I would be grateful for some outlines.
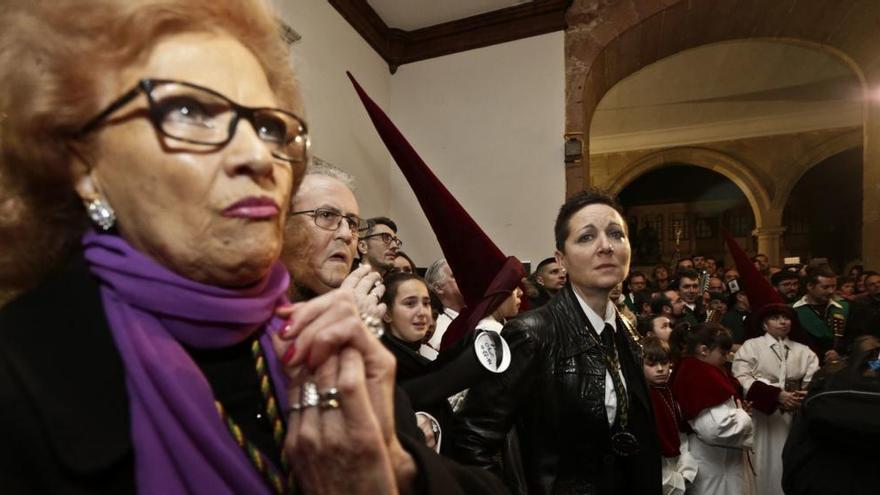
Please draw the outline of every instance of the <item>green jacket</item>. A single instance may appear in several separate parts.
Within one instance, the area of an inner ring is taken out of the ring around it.
[[[847,319],[849,315],[849,304],[845,301],[837,301],[832,299],[826,308],[824,318],[820,318],[809,306],[806,301],[806,297],[803,297],[792,305],[798,317],[800,325],[816,342],[821,349],[828,350],[833,348],[834,338],[834,329],[828,324],[835,319],[840,321],[841,335]]]

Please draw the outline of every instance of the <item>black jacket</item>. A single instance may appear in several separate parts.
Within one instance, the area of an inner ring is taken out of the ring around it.
[[[123,364],[113,341],[100,299],[98,282],[89,272],[83,260],[79,258],[64,271],[0,309],[0,427],[4,441],[0,453],[0,492],[13,494],[135,494],[133,447],[131,442],[127,392]],[[395,399],[398,438],[418,466],[417,493],[433,494],[462,493],[505,493],[503,485],[490,474],[459,465],[437,455],[425,446],[406,395],[398,392]]]
[[[604,397],[605,371],[602,349],[588,334],[589,321],[579,305],[571,288],[569,284],[544,307],[526,313],[505,325],[502,335],[508,342],[513,355],[510,367],[496,379],[483,381],[471,389],[456,422],[454,453],[460,461],[495,470],[495,457],[512,425],[517,427],[527,483],[531,494],[659,494],[661,490],[660,455],[653,414],[641,365],[640,348],[631,338],[618,317],[616,339],[629,397],[629,430],[640,440],[641,452],[628,458],[618,457],[611,453]]]

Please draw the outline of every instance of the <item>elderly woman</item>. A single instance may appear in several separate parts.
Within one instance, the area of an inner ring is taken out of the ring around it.
[[[333,292],[292,309],[292,324],[273,316],[285,300],[288,276],[279,261],[284,217],[307,156],[308,133],[286,51],[271,15],[260,0],[61,0],[50,2],[10,0],[0,15],[0,175],[8,187],[2,240],[12,232],[25,233],[3,247],[4,267],[17,266],[16,281],[31,288],[0,311],[0,397],[5,448],[0,456],[0,484],[7,493],[288,493],[293,475],[300,493],[387,493],[414,488],[415,465],[395,436],[391,406],[394,360],[361,323],[350,291]]]
[[[788,339],[793,326],[798,320],[794,310],[786,304],[768,304],[760,309],[751,320],[765,332],[762,336],[746,340],[736,353],[732,366],[732,372],[744,389],[746,399],[753,403],[754,440],[756,485],[758,495],[782,493],[782,452],[787,438],[794,414],[799,408],[814,374],[820,369],[818,357],[809,347]]]
[[[516,425],[523,455],[522,461],[529,494],[659,494],[661,489],[660,454],[651,405],[641,364],[640,350],[608,296],[629,271],[631,253],[627,225],[614,199],[597,191],[586,191],[572,196],[561,208],[555,224],[556,258],[569,275],[567,285],[546,305],[506,323],[501,335],[509,343],[512,355],[509,368],[494,379],[487,379],[472,387],[460,412],[461,420],[454,437],[456,455],[465,462],[496,469],[495,458],[509,429]]]

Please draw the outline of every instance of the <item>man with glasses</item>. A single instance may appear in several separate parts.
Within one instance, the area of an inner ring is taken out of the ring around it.
[[[375,217],[367,220],[367,227],[357,244],[357,249],[360,254],[361,264],[368,264],[383,277],[394,268],[394,262],[402,242],[397,235],[397,227],[394,221],[386,217]]]
[[[304,300],[340,287],[345,278],[349,275],[357,250],[359,232],[367,223],[358,216],[359,208],[351,186],[351,178],[347,173],[318,161],[310,166],[292,202],[290,217],[285,228],[285,238],[282,260],[290,272],[292,279],[290,294],[292,300]]]

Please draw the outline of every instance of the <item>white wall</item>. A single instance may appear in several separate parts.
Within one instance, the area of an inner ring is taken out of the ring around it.
[[[391,117],[438,177],[505,254],[536,262],[553,254],[552,228],[556,213],[564,198],[564,167],[562,153],[564,126],[564,61],[563,32],[557,32],[401,66],[391,80]],[[411,190],[396,165],[391,165],[391,199],[390,217],[398,222],[405,250],[422,267],[443,255]]]
[[[385,147],[377,135],[351,85],[344,72],[350,70],[378,104],[387,108],[390,101],[390,74],[387,64],[326,0],[272,0],[281,18],[303,37],[293,45],[292,63],[305,101],[306,113],[305,117],[310,127],[313,154],[353,174],[357,184],[357,196],[363,214],[386,214],[390,208],[388,175],[391,162]]]

